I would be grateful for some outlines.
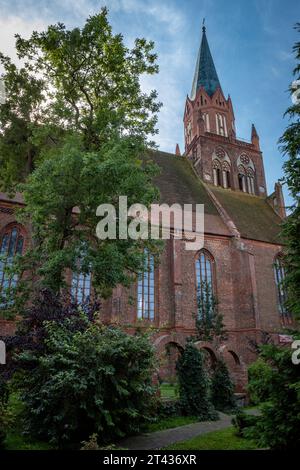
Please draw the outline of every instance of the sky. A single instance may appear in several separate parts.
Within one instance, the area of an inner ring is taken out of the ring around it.
[[[224,94],[230,94],[233,103],[236,121],[237,136],[249,141],[253,122],[258,132],[263,153],[268,192],[273,192],[275,182],[283,176],[282,168],[283,158],[278,149],[278,141],[289,121],[282,116],[291,102],[288,88],[293,79],[292,71],[296,64],[292,48],[299,36],[293,27],[300,18],[300,0],[105,0],[0,0],[0,51],[16,59],[14,48],[14,34],[18,33],[27,38],[34,29],[40,31],[59,21],[65,23],[67,27],[82,26],[88,16],[97,12],[105,4],[109,10],[109,18],[115,33],[123,33],[125,44],[131,46],[136,37],[143,37],[154,41],[160,69],[158,76],[144,77],[141,84],[146,92],[156,88],[163,106],[159,114],[157,143],[162,151],[174,152],[177,141],[183,152],[183,115],[186,95],[190,94],[198,49],[200,44],[202,20],[205,16],[207,37]],[[286,204],[292,202],[285,189]]]

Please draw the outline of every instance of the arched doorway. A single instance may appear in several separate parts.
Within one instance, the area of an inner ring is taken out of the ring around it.
[[[178,359],[182,352],[183,348],[177,343],[172,341],[165,344],[160,353],[159,358],[159,375],[160,381],[162,381],[170,383],[174,383],[176,380],[176,364]]]

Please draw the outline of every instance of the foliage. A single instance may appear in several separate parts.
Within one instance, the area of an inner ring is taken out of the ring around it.
[[[213,341],[211,340],[220,341],[226,339],[226,333],[223,322],[223,316],[219,312],[217,299],[213,293],[211,285],[208,282],[202,281],[201,286],[198,290],[197,295],[197,303],[198,311],[196,318],[197,339],[204,341]]]
[[[232,424],[234,425],[235,429],[236,435],[240,437],[247,437],[247,433],[246,430],[251,427],[253,427],[257,420],[257,416],[245,413],[242,409],[239,409],[238,411],[232,420]]]
[[[179,416],[177,415],[181,415],[181,409],[180,402],[177,400],[171,400],[165,401],[161,400],[159,403],[157,412],[158,416],[165,418]]]
[[[250,399],[253,404],[259,404],[265,402],[268,398],[270,394],[271,390],[271,383],[272,369],[271,365],[261,358],[258,358],[255,362],[250,365],[248,369],[248,376],[249,380],[248,384],[247,389],[249,393]]]
[[[268,374],[263,380],[249,383],[256,396],[264,395],[268,400],[261,407],[261,414],[252,430],[251,435],[264,447],[269,447],[273,449],[298,449],[300,442],[300,374],[299,365],[294,365],[291,358],[292,353],[290,349],[286,347],[281,347],[274,345],[264,345],[261,349],[260,357],[265,363],[269,365]]]
[[[177,382],[175,383],[161,383],[160,388],[161,398],[166,399],[176,399],[178,395],[178,389]]]
[[[252,440],[241,437],[236,436],[234,429],[235,428],[229,427],[228,428],[203,434],[188,440],[174,444],[164,450],[252,450],[257,449],[257,444]]]
[[[211,381],[211,399],[213,404],[216,409],[220,411],[227,412],[231,411],[236,408],[236,404],[234,394],[234,385],[231,379],[227,366],[223,360],[218,360],[215,365]]]
[[[209,384],[209,380],[203,362],[203,353],[195,347],[192,341],[188,341],[183,352],[177,362],[176,368],[178,376],[180,403],[182,411],[185,415],[197,416],[201,420],[217,419],[217,415],[210,401]]]
[[[10,411],[9,413],[8,405],[8,401],[9,395],[7,383],[0,377],[0,449],[3,447],[4,441],[10,425],[11,425],[12,421],[12,417]]]
[[[143,249],[146,242],[130,239],[100,240],[96,235],[96,226],[99,221],[95,211],[100,204],[107,203],[117,207],[119,195],[128,196],[128,205],[139,203],[149,206],[160,195],[151,182],[158,169],[151,163],[147,151],[153,144],[148,137],[156,133],[157,113],[160,107],[156,92],[143,93],[140,84],[141,76],[157,73],[156,55],[153,51],[154,43],[137,38],[132,49],[125,47],[122,36],[113,34],[105,8],[100,13],[88,18],[83,27],[69,30],[62,24],[53,25],[43,32],[35,32],[26,40],[17,35],[16,51],[24,66],[18,70],[8,57],[0,56],[4,71],[2,76],[6,91],[6,102],[0,106],[0,123],[3,129],[0,135],[0,159],[1,169],[0,182],[3,189],[12,191],[21,190],[27,206],[18,216],[20,221],[32,226],[33,242],[25,255],[13,266],[20,279],[17,292],[8,293],[14,300],[7,309],[6,315],[20,314],[34,291],[46,286],[58,292],[65,286],[65,269],[87,273],[93,271],[93,286],[102,296],[109,295],[114,286],[131,282],[143,265]],[[119,222],[118,206],[116,212],[117,230]],[[21,89],[20,95],[15,91]]]
[[[282,234],[285,242],[285,255],[286,271],[285,284],[287,288],[287,309],[296,317],[300,318],[300,239],[299,235],[300,231],[300,100],[299,102],[289,107],[286,113],[292,121],[289,125],[280,139],[282,151],[286,159],[283,166],[284,172],[284,181],[288,188],[294,202],[291,208],[291,212],[283,224]],[[297,64],[294,70],[295,79],[300,79],[300,42],[298,41],[293,48],[296,55]],[[300,23],[297,23],[295,28],[300,33]]]
[[[150,384],[154,365],[154,351],[147,336],[143,335],[130,336],[120,329],[89,322],[83,314],[81,322],[86,323],[82,330],[77,329],[77,319],[69,318],[62,323],[46,322],[45,351],[41,354],[33,350],[28,350],[19,354],[18,359],[23,366],[31,369],[30,373],[22,374],[15,379],[24,407],[24,417],[28,432],[33,436],[61,446],[78,443],[96,433],[103,442],[138,432],[141,426],[152,415],[155,399],[155,388]]]

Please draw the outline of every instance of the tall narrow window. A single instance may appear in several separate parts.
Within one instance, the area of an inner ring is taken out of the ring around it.
[[[224,188],[229,188],[231,187],[230,172],[230,164],[229,166],[228,162],[223,162],[222,167],[223,185]]]
[[[196,277],[197,299],[197,304],[199,320],[208,316],[212,316],[214,308],[213,289],[214,291],[213,280],[213,259],[211,255],[205,250],[201,250],[195,262]]]
[[[216,159],[214,160],[213,161],[213,177],[214,185],[216,186],[220,186],[222,185],[221,172],[221,167],[220,162]]]
[[[79,305],[88,304],[90,300],[91,296],[92,286],[92,275],[90,271],[83,269],[84,259],[87,254],[88,248],[87,242],[83,241],[80,247],[77,260],[76,267],[77,269],[73,271],[72,275],[71,290],[71,296],[73,300]]]
[[[278,306],[280,314],[283,320],[290,320],[290,315],[286,308],[286,302],[287,298],[286,291],[284,284],[285,272],[282,256],[277,256],[274,263],[274,269],[275,281],[277,289]]]
[[[245,169],[241,164],[238,168],[238,172],[239,189],[244,192],[247,192],[246,186],[246,182]]]
[[[155,294],[154,261],[154,257],[145,249],[144,256],[144,268],[142,274],[141,272],[138,279],[137,306],[137,315],[139,319],[153,320],[155,315]]]
[[[24,242],[24,238],[21,232],[20,227],[15,226],[7,229],[4,233],[1,240],[0,247],[0,292],[4,298],[6,294],[7,290],[16,287],[18,279],[18,274],[11,274],[6,271],[13,265],[14,259],[16,255],[22,255],[23,251]]]
[[[252,168],[248,168],[247,171],[247,178],[248,192],[251,194],[255,194],[254,176],[254,172],[253,172]]]
[[[76,303],[80,305],[89,302],[91,294],[91,273],[73,272],[72,274],[72,278],[71,295],[73,299]]]

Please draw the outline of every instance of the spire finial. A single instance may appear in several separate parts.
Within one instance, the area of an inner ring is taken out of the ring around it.
[[[202,32],[205,33],[206,31],[205,22],[205,18],[203,18],[202,27]]]

